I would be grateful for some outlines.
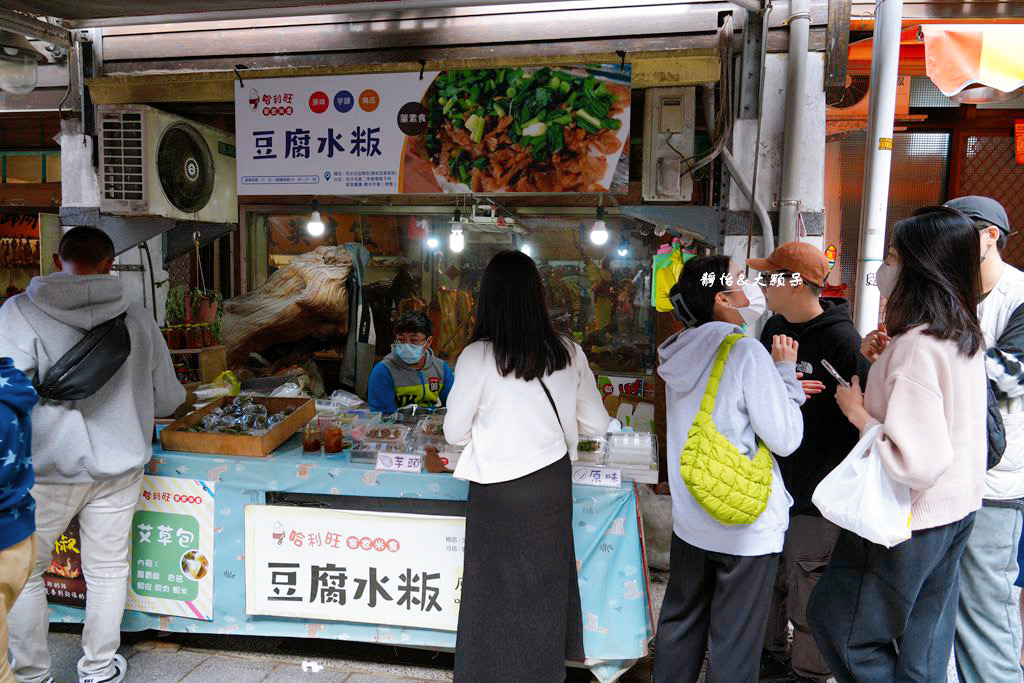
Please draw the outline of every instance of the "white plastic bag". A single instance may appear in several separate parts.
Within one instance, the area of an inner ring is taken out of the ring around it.
[[[818,485],[813,494],[812,501],[824,517],[838,526],[872,542],[890,548],[910,538],[911,491],[909,487],[892,480],[886,471],[880,457],[872,446],[883,426],[879,424],[869,429],[843,461]]]

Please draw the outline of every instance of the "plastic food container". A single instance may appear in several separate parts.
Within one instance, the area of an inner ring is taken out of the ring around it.
[[[376,443],[387,444],[393,446],[406,443],[409,437],[410,430],[406,425],[392,424],[388,425],[382,424],[367,426],[363,432],[363,440],[367,443]]]
[[[417,433],[432,437],[443,437],[444,431],[444,416],[432,416],[421,420],[417,426]]]
[[[657,462],[655,442],[652,434],[640,432],[631,433],[624,432],[609,434],[607,438],[607,462],[614,464],[649,465],[652,461]]]
[[[608,451],[607,440],[606,436],[598,436],[580,435],[577,450],[577,456],[580,461],[603,465],[607,463],[607,455]]]

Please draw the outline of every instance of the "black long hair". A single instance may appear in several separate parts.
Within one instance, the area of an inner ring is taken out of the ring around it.
[[[937,338],[953,340],[961,353],[970,356],[982,349],[985,340],[976,315],[980,289],[980,249],[977,229],[973,221],[961,212],[949,207],[936,206],[919,209],[912,217],[895,224],[891,243],[898,253],[901,261],[899,276],[892,294],[886,305],[885,322],[889,334],[895,336],[917,325],[927,325],[926,333]]]
[[[693,258],[684,265],[677,282],[670,291],[670,296],[677,292],[681,294],[687,310],[697,321],[687,327],[697,327],[713,320],[715,296],[727,288],[723,277],[730,273],[731,259],[726,255],[712,255]],[[708,277],[712,278],[710,282],[706,281]],[[683,317],[688,318],[683,311]]]
[[[532,258],[519,251],[505,250],[495,255],[487,266],[481,282],[475,329],[471,341],[488,341],[492,343],[497,367],[502,376],[513,374],[516,378],[530,381],[565,368],[571,361],[568,339],[556,333],[550,319],[543,285],[536,265]]]

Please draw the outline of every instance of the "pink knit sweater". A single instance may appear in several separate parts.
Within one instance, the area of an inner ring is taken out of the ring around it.
[[[913,492],[911,524],[913,530],[922,530],[957,522],[981,506],[987,457],[987,392],[983,351],[970,358],[959,353],[954,343],[923,334],[923,325],[895,337],[871,368],[865,396],[865,408],[874,419],[866,428],[877,421],[885,425],[875,444],[886,469],[893,479],[909,486]]]

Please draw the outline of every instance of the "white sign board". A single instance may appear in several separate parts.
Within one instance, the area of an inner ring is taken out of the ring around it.
[[[354,512],[301,507],[251,505],[245,507],[246,613],[250,614],[413,627],[457,631],[465,537],[465,518],[393,513]]]
[[[613,488],[620,488],[622,479],[621,469],[596,466],[573,465],[572,470],[572,479],[574,484],[599,486]]]
[[[422,471],[422,457],[417,454],[392,452],[380,452],[377,457],[375,469],[386,471],[413,472],[417,473]]]

